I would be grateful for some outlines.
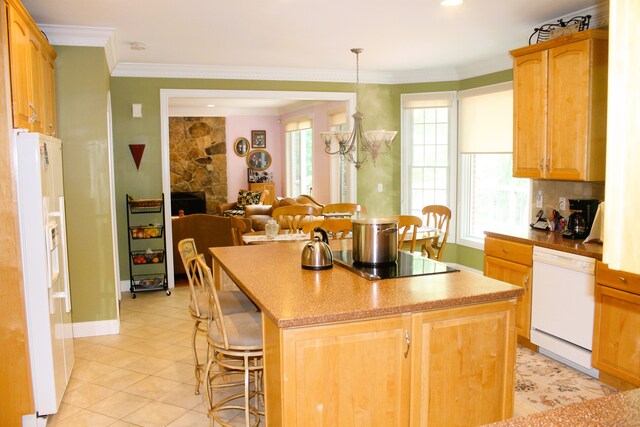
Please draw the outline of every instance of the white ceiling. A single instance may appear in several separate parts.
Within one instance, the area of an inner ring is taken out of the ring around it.
[[[413,73],[434,70],[466,70],[466,74],[483,74],[481,64],[493,63],[509,64],[508,50],[526,45],[534,27],[561,17],[573,16],[587,8],[603,4],[603,0],[466,0],[462,6],[451,8],[441,6],[439,0],[225,0],[21,0],[38,24],[113,28],[115,32],[114,47],[118,67],[144,64],[157,66],[180,65],[183,69],[215,67],[274,69],[292,69],[302,73],[320,70],[339,72],[355,77],[355,56],[348,50],[354,46],[366,49],[359,59],[362,73]],[[130,49],[131,42],[144,42],[147,50],[137,51]]]

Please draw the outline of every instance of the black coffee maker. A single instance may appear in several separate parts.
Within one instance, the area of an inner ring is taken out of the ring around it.
[[[587,237],[591,229],[599,202],[599,200],[593,199],[569,199],[569,208],[572,212],[568,219],[567,228],[563,233],[563,238],[576,239],[583,239]]]

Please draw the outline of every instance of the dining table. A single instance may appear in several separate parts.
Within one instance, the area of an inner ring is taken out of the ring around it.
[[[262,244],[277,243],[296,242],[310,240],[310,235],[307,233],[298,232],[286,229],[281,229],[276,236],[267,236],[265,231],[256,231],[245,233],[242,237],[245,244],[250,245]]]

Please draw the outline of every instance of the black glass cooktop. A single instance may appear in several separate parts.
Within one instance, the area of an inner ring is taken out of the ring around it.
[[[369,280],[375,280],[406,277],[449,273],[459,271],[444,264],[419,255],[414,255],[407,252],[398,251],[398,257],[396,263],[371,266],[354,262],[351,250],[342,250],[340,251],[333,251],[333,259],[334,263],[351,271]]]

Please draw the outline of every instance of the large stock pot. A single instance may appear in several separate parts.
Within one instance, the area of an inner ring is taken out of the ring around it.
[[[398,241],[398,220],[391,218],[371,218],[369,219],[353,219],[352,224],[353,245],[352,248],[354,261],[366,265],[373,265],[394,263],[397,259]]]

